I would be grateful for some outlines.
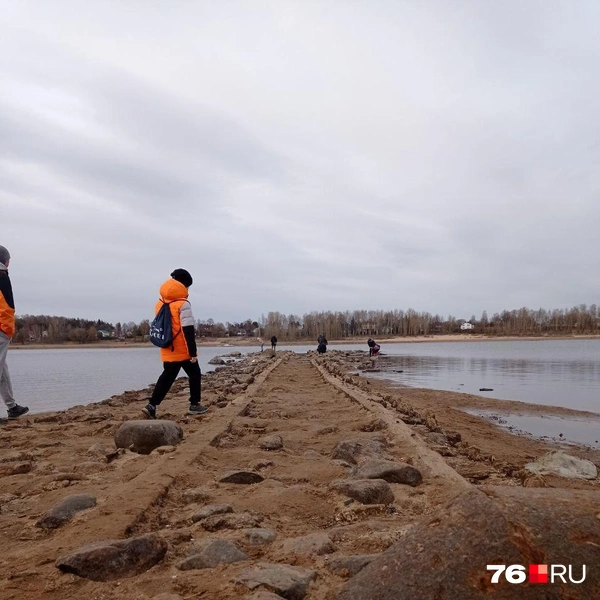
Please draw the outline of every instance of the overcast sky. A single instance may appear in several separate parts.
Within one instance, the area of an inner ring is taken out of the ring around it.
[[[9,248],[17,314],[43,314],[136,322],[151,316],[159,286],[174,268],[187,268],[196,280],[189,293],[196,317],[235,322],[276,311],[301,315],[314,310],[412,309],[462,318],[521,307],[563,308],[599,302],[600,148],[600,2],[507,0],[318,1],[66,0],[0,0],[0,243]]]

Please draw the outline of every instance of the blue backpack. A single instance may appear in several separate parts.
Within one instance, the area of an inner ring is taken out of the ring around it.
[[[162,305],[155,317],[150,324],[149,336],[152,343],[159,348],[166,348],[171,347],[173,350],[173,343],[175,336],[173,336],[172,323],[170,305],[172,303],[165,302],[161,299]]]

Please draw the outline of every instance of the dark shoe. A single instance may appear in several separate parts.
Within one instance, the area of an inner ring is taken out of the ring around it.
[[[208,412],[209,408],[205,406],[191,404],[188,411],[188,414],[195,415],[202,415]]]
[[[16,419],[21,416],[29,412],[29,408],[27,407],[21,406],[17,404],[13,407],[8,409],[8,419]]]
[[[143,408],[142,407],[142,412],[150,419],[156,419],[156,407],[149,403]]]

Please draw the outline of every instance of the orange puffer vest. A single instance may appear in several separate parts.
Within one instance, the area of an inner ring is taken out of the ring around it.
[[[162,284],[159,291],[162,301],[170,303],[173,334],[174,338],[172,347],[164,348],[160,348],[161,356],[162,362],[177,362],[191,359],[182,329],[180,315],[181,308],[188,300],[188,290],[183,284],[173,279],[169,279]],[[161,300],[156,303],[155,314],[159,311],[163,304]]]

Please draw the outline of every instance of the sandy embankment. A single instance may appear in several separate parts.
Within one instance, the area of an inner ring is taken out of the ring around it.
[[[400,539],[408,527],[468,487],[537,485],[597,489],[598,482],[529,477],[521,470],[524,464],[555,446],[540,441],[515,437],[453,407],[466,399],[457,393],[391,388],[382,382],[346,374],[364,359],[333,351],[323,357],[267,352],[254,355],[203,378],[203,402],[212,407],[204,418],[186,416],[187,392],[181,380],[159,409],[159,417],[175,421],[183,429],[184,439],[178,446],[140,455],[128,450],[115,450],[113,436],[125,420],[138,419],[147,391],[125,393],[98,404],[24,418],[1,426],[0,543],[11,550],[0,555],[1,598],[22,600],[80,598],[147,600],[167,591],[184,599],[200,597],[231,600],[249,595],[245,586],[236,582],[244,570],[261,562],[293,565],[315,573],[306,599],[333,600],[347,581],[348,573],[331,569],[330,556],[380,553]],[[55,559],[89,542],[127,538],[153,532],[168,541],[168,554],[147,572],[114,581],[93,581],[57,570]],[[334,458],[339,443],[355,439],[379,441],[383,445],[382,456],[395,462],[410,463],[421,471],[424,482],[416,487],[390,482],[394,503],[364,505],[331,489],[332,481],[348,478],[352,465]],[[194,551],[195,543],[212,539],[229,540],[248,556],[242,562],[205,569],[182,570],[177,566]],[[208,530],[205,521],[191,519],[204,507],[217,504],[230,505],[235,514],[275,533],[275,539],[263,545],[251,544],[247,527]],[[55,530],[46,530],[36,526],[42,515],[67,496],[82,493],[93,494],[98,503]],[[323,555],[291,551],[298,537],[313,534],[329,538]],[[260,475],[261,483],[238,485],[219,481],[228,470],[243,468]],[[283,447],[275,452],[260,448],[262,436],[280,435]],[[572,448],[569,452],[600,462],[600,454]]]

